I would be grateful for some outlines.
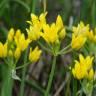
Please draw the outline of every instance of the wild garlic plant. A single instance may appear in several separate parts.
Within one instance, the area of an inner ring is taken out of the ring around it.
[[[94,85],[93,84],[95,71],[93,67],[94,67],[94,61],[96,54],[95,52],[96,50],[94,47],[96,47],[96,37],[95,35],[96,29],[95,32],[91,30],[89,24],[85,25],[82,21],[77,25],[79,26],[73,26],[71,31],[72,31],[70,43],[66,47],[62,48],[61,49],[61,44],[67,35],[67,29],[65,25],[64,26],[63,21],[60,15],[57,16],[56,21],[50,24],[48,24],[46,20],[47,12],[43,12],[45,13],[41,13],[40,16],[38,16],[32,13],[31,16],[31,20],[26,22],[29,24],[29,28],[26,28],[27,34],[27,36],[26,37],[22,31],[18,29],[16,30],[13,28],[10,29],[5,43],[0,42],[0,58],[4,61],[5,65],[4,66],[8,73],[6,73],[8,82],[5,81],[2,86],[2,89],[1,96],[12,96],[12,88],[13,84],[11,85],[10,86],[10,82],[13,82],[13,79],[21,80],[22,79],[18,76],[16,74],[17,69],[19,69],[29,65],[30,64],[34,62],[36,62],[40,59],[41,53],[43,53],[42,49],[50,53],[53,57],[53,62],[50,73],[47,86],[43,95],[44,96],[51,96],[50,92],[51,90],[53,79],[56,67],[56,61],[59,55],[64,55],[71,52],[75,50],[76,51],[78,52],[81,48],[82,49],[82,53],[78,54],[79,58],[79,62],[78,60],[75,60],[74,66],[71,66],[71,63],[70,66],[70,74],[72,74],[74,78],[80,81],[81,87],[80,91],[79,91],[75,94],[80,95],[83,91],[86,95],[87,96],[92,96],[92,91],[94,87]],[[28,56],[28,60],[25,64],[17,66],[17,64],[20,59],[20,58],[22,55],[28,48],[29,50],[26,55]],[[92,50],[88,50],[88,52],[87,54],[83,52],[83,49],[86,44],[90,49],[94,49],[94,52]],[[31,46],[32,44],[30,43],[35,42],[37,43],[37,46],[35,48]],[[9,85],[11,89],[6,89],[6,93],[3,89],[8,88]],[[40,50],[38,46],[42,47],[41,48]],[[91,41],[91,45],[90,43]]]

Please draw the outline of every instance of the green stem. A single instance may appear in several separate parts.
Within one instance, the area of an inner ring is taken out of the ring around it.
[[[92,23],[93,29],[96,25],[95,21],[96,15],[96,0],[92,0],[92,4],[91,11]]]
[[[93,96],[91,94],[87,94],[86,96]]]
[[[65,26],[65,27],[67,31],[71,31],[72,33],[72,28],[71,28],[67,26]]]
[[[50,49],[46,47],[39,41],[38,42],[38,43],[40,47],[48,52],[52,53]]]
[[[62,55],[66,54],[72,51],[72,49],[70,49],[68,50],[63,52],[59,52],[58,54],[59,56],[59,54]]]
[[[44,6],[44,12],[46,12],[46,2],[48,1],[44,0],[43,2]]]
[[[50,75],[49,78],[47,88],[45,92],[45,95],[43,96],[49,96],[50,91],[53,79],[55,70],[56,62],[56,56],[54,56],[53,61],[53,62]]]
[[[73,80],[73,96],[76,96],[77,94],[77,82],[74,78]]]
[[[82,90],[79,90],[76,94],[76,96],[82,96]]]
[[[64,48],[61,50],[60,51],[61,54],[63,52],[72,46],[70,44]]]
[[[33,80],[29,81],[31,80],[25,80],[26,84],[30,86],[32,89],[37,91],[43,95],[45,91],[42,86],[39,85],[38,82],[37,82]]]
[[[31,12],[34,13],[35,13],[36,5],[36,1],[38,0],[32,0]]]
[[[20,89],[20,96],[24,96],[24,90],[25,82],[25,78],[27,67],[25,65],[24,68],[22,70],[22,77]],[[26,64],[27,60],[28,47],[25,52],[24,59],[24,64]]]
[[[20,69],[29,65],[30,64],[32,63],[29,62],[20,66],[16,67],[16,70]]]
[[[12,96],[12,90],[13,86],[12,88],[13,84],[13,80],[11,74],[12,71],[10,67],[6,66],[6,64],[2,66],[2,70],[3,74],[2,72],[3,79],[1,92],[1,96]]]

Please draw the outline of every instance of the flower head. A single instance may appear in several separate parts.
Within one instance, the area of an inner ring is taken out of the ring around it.
[[[29,59],[31,62],[35,62],[39,59],[42,52],[41,49],[40,51],[38,47],[36,47],[33,51],[32,48],[30,48]]]
[[[83,35],[77,36],[74,35],[76,34],[72,34],[72,38],[71,45],[72,48],[77,50],[81,48],[85,43],[86,41],[86,37],[82,36]]]
[[[31,41],[32,41],[36,40],[40,38],[40,33],[43,27],[44,24],[45,26],[46,22],[46,18],[45,18],[47,14],[47,12],[40,14],[40,16],[39,17],[32,13],[31,16],[31,21],[27,21],[30,25],[31,26],[27,29],[28,37]]]
[[[20,38],[15,38],[15,40],[17,47],[19,47],[21,51],[24,51],[28,46],[30,42],[30,40],[29,39],[25,39],[25,35],[23,33],[18,37]]]
[[[94,73],[92,66],[93,67],[92,65],[93,57],[87,56],[85,59],[81,53],[79,56],[79,61],[75,60],[75,65],[73,69],[72,70],[73,76],[78,79],[82,79],[85,78],[89,79],[93,79]]]
[[[58,41],[60,40],[58,39],[64,39],[64,38],[66,34],[65,28],[63,24],[63,22],[60,15],[58,15],[57,18],[56,23],[52,23],[51,25],[47,24],[46,23],[43,27],[43,33],[42,31],[41,35],[47,43],[51,43],[52,44],[57,42]]]
[[[40,30],[38,26],[30,26],[29,29],[26,29],[28,34],[28,38],[32,41],[34,41],[40,38],[41,31]]]
[[[58,34],[57,33],[58,31],[54,22],[53,25],[52,23],[50,27],[48,24],[43,26],[43,33],[41,35],[47,43],[53,43],[57,41],[58,39]]]
[[[89,31],[89,24],[86,25],[86,27],[82,21],[81,20],[80,25],[79,23],[77,27],[74,26],[73,28],[73,32],[76,36],[81,35],[86,36],[86,35]]]
[[[87,25],[85,26],[83,22],[80,22],[80,25],[79,23],[77,27],[73,27],[72,39],[71,44],[72,48],[77,50],[81,48],[85,43],[87,39],[87,35],[89,31],[89,25]]]

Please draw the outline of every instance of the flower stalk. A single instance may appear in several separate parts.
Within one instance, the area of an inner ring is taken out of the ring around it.
[[[47,88],[45,92],[45,95],[43,96],[49,96],[50,90],[51,88],[54,75],[56,64],[56,56],[54,56],[53,61],[53,62],[50,74],[48,82]]]
[[[24,91],[25,81],[25,77],[27,68],[28,67],[24,66],[22,72],[22,80],[20,90],[20,96],[24,96]],[[28,50],[27,48],[24,55],[24,64],[26,64],[27,60],[27,56]]]
[[[2,72],[3,80],[2,84],[1,95],[0,96],[12,96],[12,90],[13,86],[12,88],[13,84],[12,73],[12,69],[10,67],[6,66],[6,64],[2,66],[2,70],[3,74]]]

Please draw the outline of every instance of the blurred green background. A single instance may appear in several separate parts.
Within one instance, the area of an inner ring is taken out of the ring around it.
[[[0,0],[0,33],[2,33],[2,36],[6,35],[6,30],[11,28],[12,27],[17,28],[15,29],[19,28],[23,30],[24,32],[25,30],[25,29],[27,25],[26,26],[26,21],[30,19],[30,13],[34,12],[35,13],[38,15],[39,14],[42,12],[43,12],[44,8],[44,2],[46,2],[46,8],[47,6],[46,10],[48,13],[48,20],[49,22],[54,21],[57,15],[60,14],[62,17],[64,21],[64,24],[68,25],[71,24],[76,24],[81,20],[85,22],[85,23],[89,23],[92,27],[95,27],[96,25],[96,21],[95,23],[96,17],[96,0]]]

